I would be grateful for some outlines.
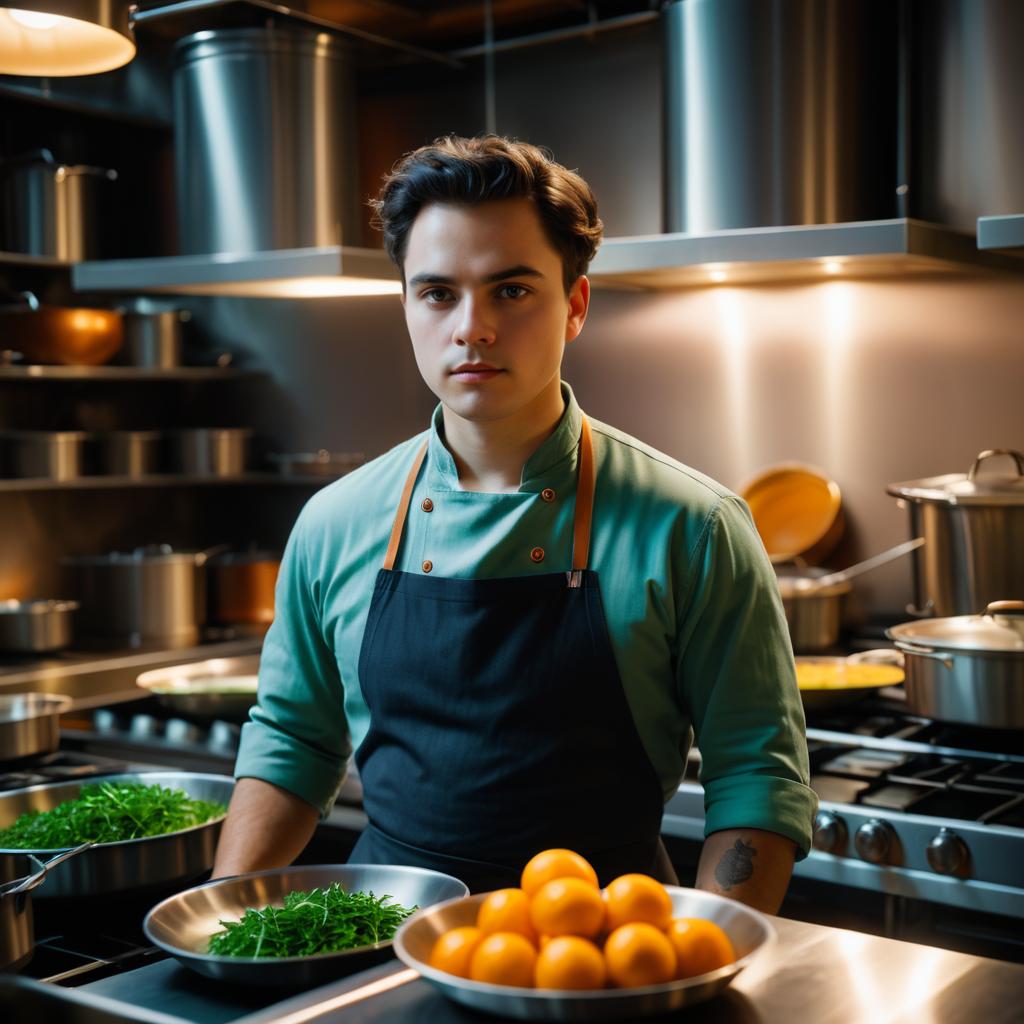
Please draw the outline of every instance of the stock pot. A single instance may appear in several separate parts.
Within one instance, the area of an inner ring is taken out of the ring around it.
[[[923,615],[946,616],[975,615],[995,600],[1024,597],[1024,452],[1012,449],[992,449],[980,452],[966,473],[950,474],[889,485],[886,492],[900,499],[910,512],[912,536],[924,536],[927,543],[915,558],[916,612]],[[1007,471],[1005,462],[994,464],[1001,467],[999,472],[980,472],[999,457],[1013,460],[1013,469]]]
[[[930,718],[966,724],[1007,729],[1024,729],[1024,600],[1006,600],[989,603],[983,614],[921,620],[896,626],[886,632],[903,654],[908,711]]]

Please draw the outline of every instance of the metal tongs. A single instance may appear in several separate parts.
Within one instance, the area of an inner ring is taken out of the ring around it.
[[[94,841],[88,841],[76,847],[63,852],[44,863],[31,854],[27,855],[36,871],[22,879],[17,879],[5,886],[0,887],[0,896],[22,896],[40,885],[45,879],[50,870],[60,864],[80,854],[95,845]]]

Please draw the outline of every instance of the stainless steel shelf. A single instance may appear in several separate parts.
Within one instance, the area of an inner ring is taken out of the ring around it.
[[[68,651],[36,660],[21,659],[0,661],[0,693],[21,692],[57,693],[69,696],[75,701],[72,711],[96,707],[119,701],[142,698],[149,694],[135,686],[135,678],[144,671],[212,658],[225,658],[257,653],[261,650],[262,640],[258,637],[244,637],[238,639],[175,649],[128,650],[112,652]]]
[[[0,366],[0,379],[24,380],[155,381],[203,381],[234,380],[262,375],[262,371],[225,367],[206,367],[186,366],[171,368],[157,368],[121,366],[16,365],[12,366]]]
[[[602,244],[588,274],[595,285],[619,289],[656,290],[719,284],[752,284],[784,281],[903,276],[910,274],[974,274],[1006,271],[1021,273],[1021,262],[1010,257],[978,251],[974,237],[936,224],[903,218],[830,225],[755,228],[694,235],[681,233],[608,239]]]
[[[1016,215],[992,216],[977,218],[977,242],[979,250],[1014,252],[1024,257],[1024,214]]]
[[[400,293],[398,272],[382,250],[344,246],[323,247],[244,253],[221,253],[128,260],[85,261],[72,267],[72,285],[79,292],[125,292],[228,295],[247,297],[319,297],[349,294],[366,294],[371,288],[382,294]]]
[[[202,487],[219,486],[274,485],[320,487],[333,481],[337,477],[288,476],[270,472],[254,472],[233,476],[200,476],[176,474],[159,474],[143,477],[89,475],[69,480],[56,480],[41,478],[0,479],[0,493],[7,492],[125,489],[194,486]]]
[[[71,261],[58,259],[54,257],[32,255],[23,253],[0,251],[0,264],[22,266],[28,268],[66,268],[72,265]]]

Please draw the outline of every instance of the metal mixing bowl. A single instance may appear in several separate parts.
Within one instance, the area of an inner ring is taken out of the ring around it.
[[[775,939],[775,931],[765,916],[743,904],[708,892],[666,885],[673,904],[673,916],[705,918],[718,924],[728,935],[738,956],[734,963],[703,975],[665,984],[632,989],[605,989],[590,991],[559,991],[519,988],[471,981],[431,968],[428,961],[436,939],[452,928],[475,924],[479,906],[487,894],[452,900],[415,915],[401,925],[395,937],[395,953],[406,965],[414,969],[449,998],[472,1009],[516,1019],[586,1021],[632,1019],[673,1010],[709,999],[721,990]]]
[[[246,909],[283,905],[285,895],[293,891],[304,891],[338,882],[347,891],[370,891],[378,897],[389,895],[402,906],[424,908],[468,894],[468,887],[456,878],[419,867],[380,865],[327,865],[287,867],[216,880],[169,897],[151,909],[142,924],[149,940],[198,973],[242,985],[309,987],[391,957],[392,940],[341,952],[285,958],[217,956],[206,952],[211,935],[223,929],[221,922],[241,919]]]

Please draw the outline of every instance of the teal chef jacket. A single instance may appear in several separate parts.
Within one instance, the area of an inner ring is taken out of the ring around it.
[[[597,573],[617,667],[638,732],[668,800],[682,778],[692,739],[700,746],[707,833],[738,827],[765,829],[792,838],[803,857],[809,851],[816,798],[809,786],[805,725],[788,634],[772,569],[744,502],[719,484],[612,427],[592,420],[596,474],[590,565]],[[425,435],[420,434],[319,491],[302,510],[286,547],[276,590],[276,611],[260,660],[258,699],[242,732],[235,776],[260,778],[291,792],[326,813],[341,785],[348,757],[369,731],[369,714],[360,689],[358,660],[376,575],[381,567],[405,476]],[[527,461],[516,493],[488,493],[462,490],[453,457],[444,444],[441,406],[433,414],[426,465],[416,482],[396,569],[459,578],[491,578],[547,574],[570,568],[581,411],[568,384],[562,384],[567,407],[557,427]]]

